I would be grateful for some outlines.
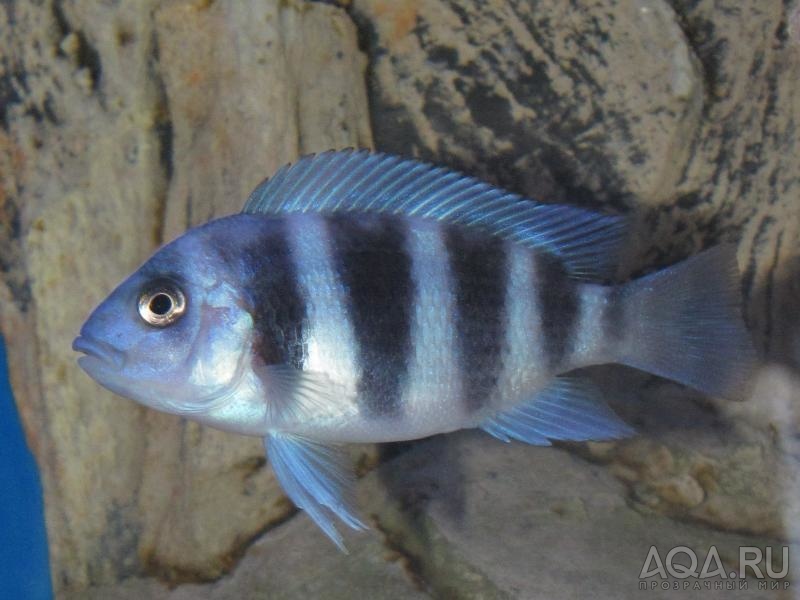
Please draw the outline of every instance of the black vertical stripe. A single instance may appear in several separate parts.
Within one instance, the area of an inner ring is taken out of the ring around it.
[[[479,409],[489,401],[501,371],[505,337],[506,291],[509,268],[505,243],[499,238],[477,233],[458,226],[450,226],[445,231],[445,243],[448,251],[456,298],[456,329],[458,336],[464,388],[464,403],[469,413]]]
[[[577,286],[568,276],[563,263],[555,256],[546,252],[540,251],[535,253],[536,263],[536,285],[543,337],[542,342],[549,367],[554,370],[560,367],[571,350],[580,309],[580,299]]]
[[[301,369],[307,356],[307,325],[306,302],[302,291],[299,287],[288,237],[289,231],[285,219],[269,219],[261,217],[249,217],[261,220],[258,235],[249,235],[240,241],[227,239],[218,245],[219,254],[242,275],[245,296],[249,301],[249,310],[254,321],[255,343],[255,353],[266,365],[285,364]]]
[[[397,415],[402,411],[402,396],[407,377],[411,348],[411,326],[414,291],[411,268],[411,260],[406,247],[406,222],[400,218],[381,215],[343,215],[327,217],[335,267],[347,291],[346,303],[354,332],[361,375],[359,381],[359,401],[362,412],[369,417],[381,417]]]

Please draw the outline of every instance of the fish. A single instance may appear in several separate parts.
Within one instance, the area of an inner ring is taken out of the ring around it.
[[[628,219],[568,205],[537,202],[451,170],[388,154],[351,149],[306,156],[283,167],[253,190],[242,211],[193,228],[157,251],[93,310],[73,343],[80,367],[101,386],[143,405],[234,433],[261,437],[275,476],[290,499],[340,548],[346,551],[337,521],[355,530],[368,528],[356,509],[354,475],[343,452],[344,444],[409,440],[475,427],[502,441],[546,446],[555,441],[615,440],[634,435],[636,431],[617,416],[589,378],[574,371],[596,364],[620,363],[678,382],[719,398],[740,399],[757,358],[742,316],[740,285],[734,245],[723,244],[630,282],[613,282]]]

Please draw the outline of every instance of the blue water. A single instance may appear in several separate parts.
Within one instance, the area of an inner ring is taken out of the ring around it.
[[[48,599],[52,597],[49,571],[41,487],[35,461],[26,444],[8,380],[5,347],[0,337],[0,599]]]

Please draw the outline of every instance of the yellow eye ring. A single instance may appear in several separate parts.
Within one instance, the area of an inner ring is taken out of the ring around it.
[[[149,324],[158,327],[168,326],[180,318],[185,311],[186,303],[184,294],[175,286],[167,284],[161,284],[142,293],[138,302],[138,310],[142,319]]]

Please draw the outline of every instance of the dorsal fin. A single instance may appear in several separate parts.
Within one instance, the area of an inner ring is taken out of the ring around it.
[[[327,214],[346,212],[381,213],[439,220],[445,223],[483,229],[489,234],[534,248],[551,252],[562,260],[570,276],[579,279],[611,278],[616,267],[617,250],[625,229],[625,221],[623,217],[601,214],[566,205],[546,204],[533,201],[448,169],[390,155],[351,149],[304,156],[294,164],[284,166],[271,178],[264,181],[252,192],[243,209],[245,213],[281,214],[311,212]]]

